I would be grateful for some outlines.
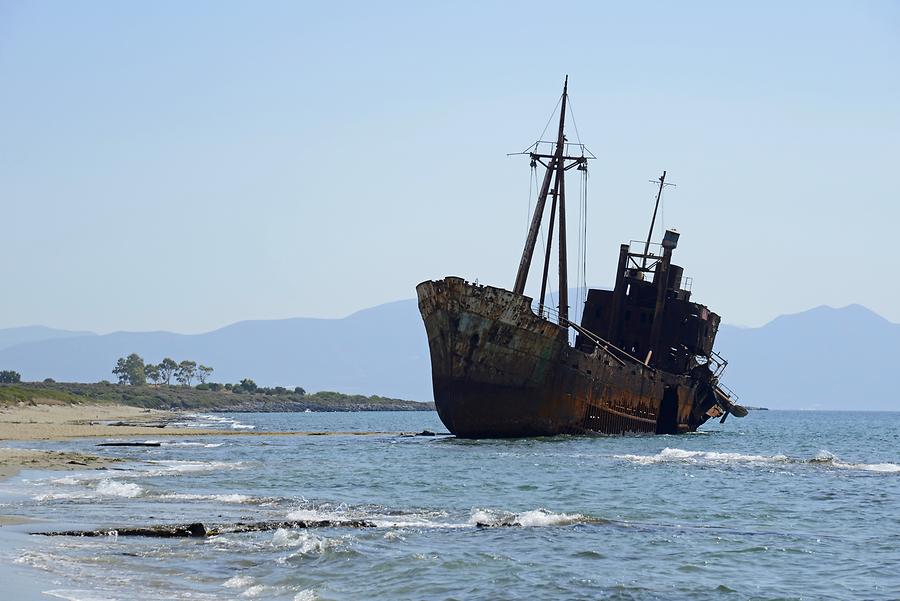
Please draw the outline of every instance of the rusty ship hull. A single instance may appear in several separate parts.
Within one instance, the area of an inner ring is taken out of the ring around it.
[[[714,390],[705,380],[658,370],[639,362],[623,360],[614,350],[597,345],[590,352],[568,345],[568,330],[535,314],[529,297],[503,289],[469,283],[455,276],[422,283],[417,287],[418,303],[426,328],[430,350],[435,404],[438,414],[451,433],[466,438],[540,436],[595,433],[622,434],[627,432],[669,434],[693,431],[710,418],[720,414]]]

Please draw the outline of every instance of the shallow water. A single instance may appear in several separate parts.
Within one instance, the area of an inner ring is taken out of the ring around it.
[[[684,436],[570,437],[492,441],[464,441],[445,436],[308,436],[188,437],[145,448],[95,447],[96,441],[22,444],[34,448],[72,448],[129,459],[115,469],[66,473],[26,472],[0,486],[0,513],[26,515],[48,521],[23,530],[107,527],[200,521],[209,524],[282,519],[369,519],[377,528],[337,528],[220,535],[203,540],[14,537],[0,552],[1,558],[31,572],[59,597],[73,599],[507,599],[530,598],[605,599],[900,599],[898,502],[900,498],[900,413],[768,412],[706,426],[702,432]],[[232,414],[221,428],[253,426],[260,431],[446,431],[433,412],[408,413]]]

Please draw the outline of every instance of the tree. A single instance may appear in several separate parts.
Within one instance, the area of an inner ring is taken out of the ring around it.
[[[169,385],[172,377],[178,368],[178,364],[172,359],[167,357],[162,360],[158,366],[160,378],[160,382],[165,382],[166,385]]]
[[[251,393],[257,390],[257,386],[253,380],[246,378],[241,380],[240,387],[244,390]]]
[[[147,364],[144,369],[147,379],[153,383],[158,386],[161,380],[160,368],[159,365]]]
[[[145,366],[144,361],[139,355],[133,353],[125,358],[119,358],[115,367],[111,372],[117,376],[120,384],[128,384],[137,386],[146,384]]]
[[[11,370],[0,371],[0,383],[18,383],[21,381],[21,377],[19,373],[15,371]]]
[[[201,384],[206,384],[209,377],[210,377],[214,370],[213,368],[204,365],[200,365],[197,369],[197,377]]]
[[[306,393],[305,389],[299,386],[298,386],[294,388],[294,392],[300,396],[304,396]]]
[[[184,360],[179,364],[176,372],[175,373],[176,380],[184,386],[190,386],[190,385],[196,374],[197,364],[195,361]]]

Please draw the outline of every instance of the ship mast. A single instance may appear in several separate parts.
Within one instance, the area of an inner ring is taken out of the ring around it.
[[[584,148],[581,144],[582,156],[567,156],[566,151],[568,145],[564,131],[568,97],[566,76],[561,99],[558,132],[556,142],[552,154],[539,153],[541,142],[537,142],[531,147],[533,151],[529,152],[533,165],[538,162],[546,169],[520,262],[513,290],[517,294],[523,294],[544,212],[548,195],[552,195],[548,237],[543,267],[541,289],[539,301],[539,313],[543,313],[552,244],[552,238],[555,218],[558,211],[559,231],[559,303],[558,312],[560,325],[568,325],[568,298],[565,193],[565,171],[579,165],[585,165],[588,159],[594,157],[584,155]]]

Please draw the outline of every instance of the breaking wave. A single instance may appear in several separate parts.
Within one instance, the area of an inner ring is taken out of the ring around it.
[[[790,458],[782,454],[770,455],[757,455],[723,452],[701,451],[690,451],[674,448],[666,448],[654,455],[638,455],[634,454],[614,455],[614,458],[628,461],[642,465],[648,465],[670,463],[682,463],[703,465],[730,464],[803,464],[820,465],[838,468],[880,473],[900,473],[900,464],[894,463],[855,463],[842,461],[833,454],[826,450],[820,451],[816,456],[809,460]]]
[[[243,494],[202,494],[180,493],[169,493],[158,496],[160,499],[188,501],[212,501],[231,504],[263,504],[269,502],[269,499],[259,498]]]
[[[243,469],[247,466],[244,462],[210,461],[161,460],[147,462],[154,467],[144,470],[136,470],[136,476],[160,476],[171,475],[181,473],[191,473],[215,471],[222,471],[238,469]]]
[[[808,463],[826,465],[831,466],[836,468],[849,469],[881,473],[900,473],[900,464],[885,462],[887,463],[851,463],[842,461],[832,453],[826,450],[822,450]]]
[[[674,448],[666,448],[654,455],[638,455],[632,454],[616,455],[612,457],[646,465],[660,463],[671,463],[675,462],[692,463],[787,463],[789,458],[781,454],[769,456],[761,455],[754,455],[724,452],[698,451],[690,451]]]
[[[221,429],[225,428],[236,429],[255,429],[255,425],[245,424],[234,419],[227,417],[205,414],[187,414],[187,420],[183,421],[174,422],[170,425],[177,427],[193,428],[212,429]]]
[[[471,514],[468,523],[475,526],[510,526],[533,527],[565,526],[582,523],[597,523],[598,519],[588,517],[578,513],[569,514],[563,513],[555,513],[542,508],[526,511],[520,513],[500,512],[484,509],[474,509]]]
[[[512,512],[481,508],[472,509],[469,516],[454,520],[444,511],[424,511],[404,513],[352,510],[343,507],[338,510],[308,508],[293,510],[286,515],[288,520],[309,520],[313,521],[328,520],[337,522],[355,519],[365,520],[380,528],[401,529],[405,528],[452,529],[482,527],[543,527],[564,526],[586,523],[602,523],[604,520],[577,513],[558,513],[542,508],[520,512]]]
[[[90,489],[76,492],[50,493],[37,495],[33,497],[36,501],[41,501],[65,499],[90,499],[102,497],[115,497],[132,498],[137,497],[145,491],[136,484],[129,482],[123,482],[107,479],[103,479],[98,482]]]

